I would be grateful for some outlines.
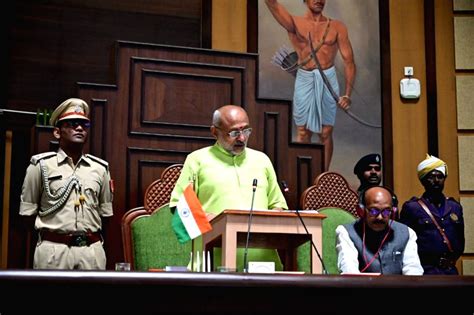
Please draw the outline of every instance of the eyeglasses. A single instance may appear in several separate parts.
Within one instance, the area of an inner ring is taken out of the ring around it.
[[[372,217],[376,217],[380,215],[381,213],[382,217],[387,218],[391,216],[393,211],[392,210],[391,208],[382,209],[382,210],[375,208],[370,208],[372,209],[368,209],[368,214]]]
[[[86,120],[80,119],[76,120],[67,120],[63,121],[61,126],[65,128],[70,128],[74,129],[80,126],[85,129],[89,128],[90,126],[90,122]]]
[[[375,166],[367,166],[365,170],[368,171],[369,171],[373,170],[379,172],[377,171],[381,171],[381,166],[377,166],[379,165]]]
[[[245,128],[247,129],[239,130],[233,130],[227,133],[228,136],[232,138],[236,138],[240,136],[241,134],[245,136],[243,137],[249,137],[252,131],[252,128]],[[222,130],[222,129],[216,126],[215,126],[217,129]]]

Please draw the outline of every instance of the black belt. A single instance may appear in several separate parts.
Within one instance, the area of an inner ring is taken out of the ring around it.
[[[63,233],[59,233],[47,230],[40,230],[40,239],[63,244],[70,246],[76,246],[80,247],[84,246],[88,246],[94,243],[102,240],[102,236],[101,236],[100,232],[85,232]]]
[[[448,269],[454,267],[456,263],[456,259],[449,257],[442,256],[438,256],[424,255],[425,256],[420,255],[420,260],[423,265],[430,265],[439,267],[443,269]]]

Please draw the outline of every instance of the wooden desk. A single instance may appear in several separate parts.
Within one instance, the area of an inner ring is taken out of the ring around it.
[[[154,314],[227,314],[266,314],[271,315],[279,313],[292,314],[324,314],[341,315],[354,314],[361,302],[367,300],[371,307],[364,308],[364,315],[382,315],[401,314],[401,309],[409,313],[417,313],[414,306],[423,305],[423,314],[473,314],[473,304],[471,298],[474,287],[474,276],[413,276],[391,275],[382,276],[288,275],[225,273],[160,272],[67,271],[0,270],[0,290],[2,294],[0,304],[1,314],[40,314],[44,312],[50,315],[82,315],[86,313],[97,314],[131,314],[135,315]],[[56,307],[40,308],[53,299],[57,301],[67,301],[74,304],[73,308]],[[94,305],[92,312],[86,302],[105,295],[110,299]],[[371,304],[370,299],[388,298],[384,307]],[[442,302],[427,302],[438,296],[442,298]],[[397,304],[392,297],[400,297],[401,302]]]
[[[309,240],[312,239],[320,254],[322,249],[322,221],[326,216],[318,213],[300,212],[301,215],[310,235],[307,234],[302,224],[295,211],[254,210],[250,230],[249,247],[278,249],[280,253],[284,253],[284,258],[283,262],[285,270],[296,271],[296,251],[297,247]],[[222,265],[228,268],[236,268],[236,253],[238,247],[245,247],[248,228],[249,210],[226,210],[211,220],[212,230],[203,235],[203,249],[212,251],[214,247],[222,246]],[[322,267],[315,251],[311,247],[311,261],[312,273],[322,273]]]

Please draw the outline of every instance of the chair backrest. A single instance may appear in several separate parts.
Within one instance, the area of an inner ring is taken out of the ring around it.
[[[300,200],[300,205],[303,210],[313,209],[317,210],[323,208],[331,207],[340,208],[350,212],[353,216],[358,217],[357,211],[358,197],[357,193],[351,189],[346,179],[340,174],[336,172],[323,172],[315,179],[313,185],[307,188],[302,194]]]
[[[321,213],[326,215],[326,217],[322,222],[322,257],[326,268],[329,274],[339,274],[339,271],[337,265],[336,236],[335,230],[339,224],[340,225],[353,222],[357,218],[347,211],[339,208],[324,208],[317,210]]]
[[[168,266],[187,266],[190,258],[192,242],[188,242],[184,244],[179,243],[175,234],[171,226],[172,215],[168,203],[151,212],[147,211],[144,207],[137,207],[126,212],[122,218],[122,234],[124,257],[125,262],[130,262],[132,270],[145,271],[152,269],[162,269]]]
[[[161,174],[161,178],[156,180],[149,185],[146,190],[144,196],[144,208],[149,212],[151,212],[165,204],[169,203],[172,191],[181,172],[183,164],[173,164],[165,169]]]

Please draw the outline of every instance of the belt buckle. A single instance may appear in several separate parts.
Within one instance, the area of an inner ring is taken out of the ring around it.
[[[87,236],[84,234],[79,234],[77,235],[73,235],[73,242],[72,242],[74,246],[83,247],[83,246],[87,246],[88,244]]]
[[[452,267],[453,265],[452,261],[444,257],[441,257],[439,261],[439,265],[441,268],[445,268],[446,269]]]

